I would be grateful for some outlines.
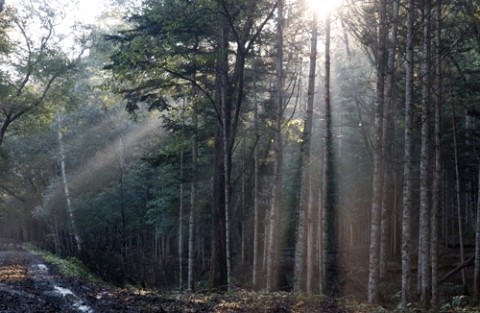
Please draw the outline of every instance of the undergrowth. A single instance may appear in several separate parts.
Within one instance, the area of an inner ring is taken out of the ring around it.
[[[46,262],[57,268],[60,273],[64,276],[73,279],[81,279],[92,283],[101,284],[106,284],[99,277],[94,274],[78,259],[74,257],[69,257],[64,259],[57,256],[47,251],[41,249],[34,245],[29,243],[25,243],[23,247],[31,253],[40,257]]]

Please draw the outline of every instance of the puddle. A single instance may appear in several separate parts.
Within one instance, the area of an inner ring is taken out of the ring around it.
[[[94,311],[80,299],[69,289],[58,286],[54,286],[54,288],[55,292],[61,295],[65,298],[71,303],[74,308],[82,312],[89,313],[93,313]]]

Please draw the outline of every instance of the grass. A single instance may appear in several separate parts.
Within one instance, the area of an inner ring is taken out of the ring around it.
[[[31,253],[40,257],[47,263],[57,268],[60,273],[64,276],[68,278],[87,281],[92,283],[101,284],[106,284],[99,277],[95,275],[78,259],[74,257],[70,257],[63,259],[47,251],[42,250],[34,245],[29,243],[25,243],[23,247]]]

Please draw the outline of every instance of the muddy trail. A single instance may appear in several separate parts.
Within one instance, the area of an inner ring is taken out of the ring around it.
[[[25,250],[22,243],[0,240],[0,313],[27,312],[64,312],[68,313],[123,312],[135,313],[162,312],[267,312],[275,313],[288,312],[324,312],[329,313],[346,311],[330,303],[303,301],[292,301],[290,294],[277,294],[269,296],[246,292],[239,292],[228,295],[208,294],[192,294],[179,293],[162,294],[158,292],[134,289],[123,289],[96,284],[78,279],[73,279],[62,276],[56,268],[46,263],[39,257]]]
[[[187,304],[182,301],[173,301],[150,292],[129,291],[111,287],[100,286],[84,281],[69,279],[64,277],[52,266],[44,262],[41,258],[26,251],[21,243],[1,241],[0,246],[0,313],[21,312],[83,312],[87,313],[102,312],[210,312],[208,306],[192,303]]]

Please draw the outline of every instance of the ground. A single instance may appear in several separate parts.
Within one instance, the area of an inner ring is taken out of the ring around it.
[[[79,279],[66,278],[52,265],[47,263],[41,258],[24,249],[23,244],[10,241],[0,240],[0,313],[34,312],[38,313],[49,312],[85,312],[89,313],[100,312],[130,313],[165,312],[263,312],[321,312],[329,313],[346,311],[338,307],[335,303],[313,299],[298,299],[294,301],[289,293],[258,293],[243,291],[239,291],[229,294],[198,294],[176,293],[163,294],[158,292],[135,289],[123,289]]]
[[[296,313],[329,313],[342,312],[347,313],[388,312],[380,306],[373,307],[360,304],[346,304],[341,301],[331,301],[317,297],[295,296],[289,293],[267,293],[238,290],[234,292],[221,294],[209,293],[201,293],[191,294],[183,292],[177,292],[163,293],[132,288],[123,289],[99,283],[94,283],[85,279],[72,279],[60,274],[58,270],[54,265],[46,263],[42,258],[25,250],[23,244],[0,239],[0,313],[33,312],[37,313],[56,312],[76,313],[81,312],[91,313],[100,312],[130,313],[167,312],[187,312],[198,313],[202,312],[231,313],[285,313],[289,312]],[[444,312],[470,312],[477,311],[463,308]],[[424,312],[416,308],[408,312]]]

